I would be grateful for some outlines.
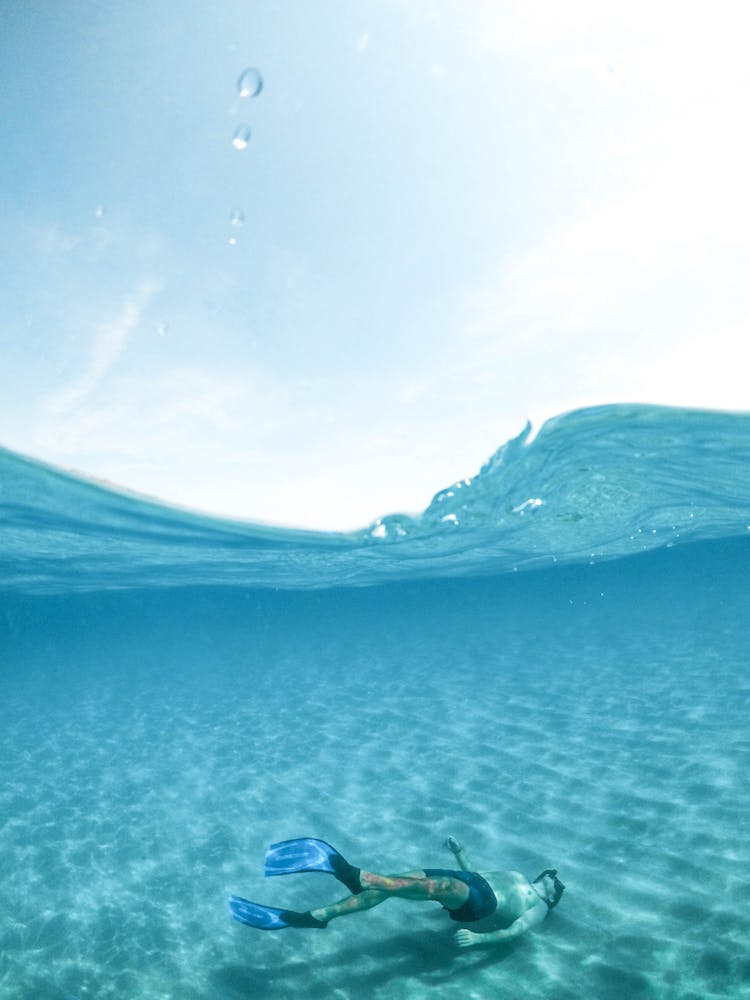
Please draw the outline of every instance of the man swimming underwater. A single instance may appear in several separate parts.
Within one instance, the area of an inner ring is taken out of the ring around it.
[[[349,889],[350,895],[330,905],[303,912],[268,907],[234,896],[230,897],[230,913],[237,921],[257,929],[274,930],[292,927],[323,929],[333,919],[372,908],[393,897],[419,901],[435,901],[441,903],[451,919],[463,923],[478,923],[478,931],[462,928],[456,931],[456,943],[462,947],[511,941],[542,922],[549,911],[558,904],[565,888],[558,878],[556,870],[547,869],[530,882],[518,871],[479,873],[472,871],[461,846],[452,836],[446,842],[461,870],[433,869],[414,870],[397,876],[383,876],[351,866],[329,843],[312,838],[293,839],[271,845],[266,852],[264,873],[267,877],[292,873],[316,871],[330,873]]]

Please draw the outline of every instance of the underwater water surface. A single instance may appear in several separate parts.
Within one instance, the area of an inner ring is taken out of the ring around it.
[[[358,533],[321,534],[215,520],[107,489],[8,452],[0,453],[0,766],[0,997],[51,1000],[92,998],[387,997],[719,998],[750,997],[748,889],[750,865],[750,639],[750,417],[648,407],[612,406],[565,415],[501,448],[477,477],[440,492],[422,517],[388,516]],[[228,894],[301,910],[341,897],[337,882],[318,874],[263,881],[263,851],[269,842],[306,834],[329,840],[356,864],[382,871],[451,865],[443,841],[458,836],[478,870],[558,868],[568,891],[540,929],[506,945],[458,951],[451,923],[437,906],[395,901],[316,931],[255,932],[228,919]]]

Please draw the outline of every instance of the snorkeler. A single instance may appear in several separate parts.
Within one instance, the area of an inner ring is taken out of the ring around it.
[[[372,908],[393,897],[419,901],[440,902],[452,920],[462,923],[480,923],[477,932],[462,927],[456,931],[456,942],[461,947],[510,941],[542,922],[549,911],[558,904],[565,888],[555,870],[547,869],[530,882],[518,871],[479,873],[472,871],[461,846],[452,836],[446,842],[461,870],[435,869],[414,870],[402,875],[383,876],[351,866],[339,852],[324,841],[312,838],[293,839],[271,845],[266,852],[264,873],[266,877],[301,872],[323,872],[331,874],[349,889],[350,895],[330,905],[302,912],[264,906],[235,896],[230,896],[230,911],[233,918],[246,925],[264,930],[275,930],[291,927],[324,929],[332,919]]]

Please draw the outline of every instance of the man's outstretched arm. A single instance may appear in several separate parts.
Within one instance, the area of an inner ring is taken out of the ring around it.
[[[454,855],[461,869],[465,871],[470,871],[472,870],[463,848],[457,840],[453,837],[449,836],[446,841],[445,844]]]
[[[455,935],[456,943],[462,948],[479,945],[501,943],[513,940],[530,929],[539,925],[547,917],[548,907],[541,902],[515,921],[508,928],[486,933],[477,933],[463,928],[458,930]]]

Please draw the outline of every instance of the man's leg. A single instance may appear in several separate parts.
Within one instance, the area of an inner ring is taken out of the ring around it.
[[[360,881],[365,890],[376,889],[390,896],[416,900],[435,901],[439,902],[448,909],[458,909],[468,900],[470,893],[469,886],[459,879],[445,875],[426,876],[424,871],[412,873],[402,876],[383,876],[361,870]]]
[[[393,897],[427,901],[436,901],[451,909],[456,909],[465,903],[469,896],[469,887],[462,881],[447,876],[433,877],[426,877],[424,871],[418,870],[403,875],[391,876],[382,876],[364,871],[360,873],[360,881],[363,886],[363,891],[356,895],[349,896],[336,903],[310,911],[313,917],[326,923],[335,918],[370,909]]]
[[[339,901],[330,905],[313,909],[309,912],[316,919],[326,923],[333,919],[372,908],[384,902],[389,898],[387,894],[376,890],[368,890],[356,895],[350,895]]]

